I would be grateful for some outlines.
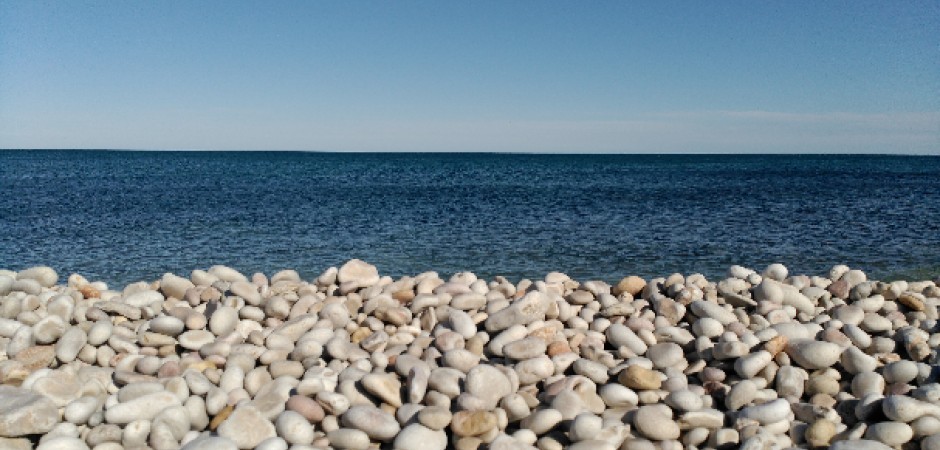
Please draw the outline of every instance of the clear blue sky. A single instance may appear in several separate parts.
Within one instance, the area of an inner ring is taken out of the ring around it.
[[[12,1],[0,1],[0,148],[259,149],[289,149],[337,151],[688,152],[819,152],[940,153],[940,1],[556,2],[552,1],[392,2]]]

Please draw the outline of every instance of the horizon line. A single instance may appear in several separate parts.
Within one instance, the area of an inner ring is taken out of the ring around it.
[[[940,156],[940,150],[935,153],[920,153],[900,152],[890,153],[868,152],[747,152],[715,152],[711,151],[695,152],[624,152],[558,151],[545,152],[535,151],[415,151],[389,150],[321,150],[299,149],[175,149],[165,148],[161,149],[149,148],[0,148],[3,152],[34,151],[120,152],[150,153],[171,152],[206,153],[310,153],[333,154],[427,154],[442,155],[465,154],[490,155],[578,155],[671,156],[831,156],[928,156],[935,157]]]

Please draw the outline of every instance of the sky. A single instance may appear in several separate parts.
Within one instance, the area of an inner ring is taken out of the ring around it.
[[[940,154],[940,3],[936,1],[563,1],[421,1],[371,2],[281,1],[277,2],[207,1],[5,1],[0,1],[0,148],[144,149],[624,153],[884,153]]]

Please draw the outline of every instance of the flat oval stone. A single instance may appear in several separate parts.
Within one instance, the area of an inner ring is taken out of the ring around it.
[[[459,411],[453,414],[451,425],[451,430],[458,436],[464,437],[481,435],[491,430],[497,426],[497,417],[489,411],[477,411]]]
[[[446,449],[448,441],[447,434],[441,430],[432,430],[419,424],[411,424],[404,428],[395,438],[393,445],[395,449],[408,450],[442,450]]]
[[[512,393],[512,384],[508,378],[498,369],[490,365],[485,364],[481,364],[472,368],[467,374],[465,382],[466,392],[482,400],[489,409],[495,408],[501,398]]]
[[[119,424],[126,424],[138,420],[149,420],[155,417],[159,412],[168,407],[181,405],[179,398],[171,392],[163,391],[153,393],[141,396],[127,402],[119,403],[108,408],[105,412],[105,419],[108,423]]]
[[[452,414],[449,409],[439,406],[427,406],[420,410],[417,415],[417,420],[423,425],[432,430],[443,430],[452,421]]]
[[[12,437],[48,433],[59,421],[57,406],[48,398],[28,390],[9,386],[0,386],[0,396],[3,400],[0,404],[0,436]]]
[[[796,364],[806,369],[813,370],[828,368],[835,364],[841,358],[842,350],[838,345],[828,342],[805,340],[789,341],[786,351]]]
[[[900,422],[880,422],[868,426],[864,438],[878,441],[892,447],[900,446],[910,441],[913,437],[913,431],[910,425]]]
[[[670,393],[664,400],[666,404],[675,409],[686,411],[695,411],[701,409],[704,405],[702,397],[688,390],[678,390]]]
[[[66,436],[57,436],[42,441],[36,448],[36,450],[89,450],[88,444],[76,437]]]
[[[277,436],[275,426],[257,409],[249,404],[245,404],[236,408],[217,429],[219,435],[232,441],[241,449],[253,449],[266,439]]]
[[[690,308],[695,315],[699,317],[707,317],[716,320],[724,326],[738,321],[737,316],[731,311],[726,309],[717,303],[701,300],[697,300],[690,303]]]
[[[652,390],[659,389],[662,384],[662,378],[657,372],[638,365],[630,365],[618,374],[618,380],[624,385],[632,389],[645,390]]]
[[[545,354],[547,346],[544,340],[537,337],[529,337],[506,344],[503,348],[503,354],[507,357],[518,360],[530,359]]]
[[[191,330],[179,335],[178,339],[180,346],[189,350],[197,351],[201,348],[214,342],[216,337],[211,332],[204,330]]]
[[[370,438],[366,433],[360,430],[351,428],[341,428],[332,430],[327,433],[327,438],[331,446],[341,449],[352,450],[365,450],[369,448],[370,444]]]
[[[342,415],[341,421],[344,426],[360,430],[366,433],[370,438],[381,441],[391,441],[401,429],[399,424],[392,415],[382,410],[370,405],[357,405],[350,408]]]
[[[55,270],[47,266],[38,266],[23,270],[18,272],[16,278],[18,280],[23,280],[28,279],[37,281],[42,287],[52,287],[58,282],[58,275]]]
[[[150,320],[149,325],[151,331],[161,334],[174,337],[182,333],[185,328],[184,322],[179,318],[172,316],[160,316]]]
[[[88,340],[86,333],[80,327],[70,327],[62,336],[58,341],[55,346],[56,357],[61,361],[65,363],[71,362],[75,360],[81,348],[87,344]]]
[[[275,427],[277,434],[290,444],[303,445],[308,445],[312,443],[315,437],[313,428],[305,417],[294,411],[283,411],[278,417],[275,423]]]
[[[784,399],[777,399],[758,405],[756,405],[745,408],[739,413],[738,417],[752,419],[757,421],[763,425],[781,421],[786,419],[791,410],[789,402]]]
[[[669,410],[665,405],[646,405],[638,408],[635,414],[633,423],[637,431],[648,439],[660,441],[667,440],[677,440],[680,436],[680,430],[678,425],[668,414],[664,412]]]
[[[180,450],[237,450],[238,448],[234,442],[226,438],[217,436],[203,435],[183,445]]]
[[[854,440],[841,440],[832,443],[829,448],[831,450],[891,450],[893,448],[877,441],[864,439],[856,439]]]
[[[686,358],[682,349],[678,344],[671,342],[666,342],[653,345],[649,347],[645,356],[652,361],[655,368],[661,369],[676,366]]]

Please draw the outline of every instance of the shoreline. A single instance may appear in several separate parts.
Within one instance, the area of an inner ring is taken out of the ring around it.
[[[793,275],[780,263],[757,270],[733,265],[722,278],[675,274],[649,279],[629,275],[615,283],[572,279],[559,271],[513,283],[502,277],[482,279],[467,271],[442,279],[434,271],[391,279],[364,261],[352,260],[305,281],[294,270],[248,275],[222,265],[115,287],[74,274],[64,278],[47,266],[0,272],[0,396],[11,400],[0,405],[0,448],[79,449],[231,449],[392,448],[432,450],[486,448],[590,449],[783,448],[885,449],[894,447],[940,449],[940,279],[871,281],[863,271],[839,265],[820,275]]]

